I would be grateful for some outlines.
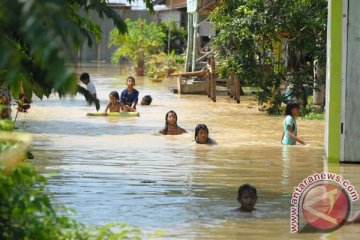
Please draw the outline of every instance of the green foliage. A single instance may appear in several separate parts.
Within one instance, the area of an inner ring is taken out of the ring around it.
[[[75,95],[77,91],[77,80],[73,68],[66,64],[71,53],[80,49],[85,40],[91,45],[94,37],[99,41],[101,34],[101,28],[90,19],[90,14],[97,13],[100,18],[106,17],[112,19],[115,25],[122,33],[126,32],[126,26],[119,15],[113,10],[107,6],[107,0],[45,0],[41,1],[33,0],[1,0],[0,5],[0,77],[5,83],[5,87],[9,87],[13,96],[18,96],[20,92],[24,92],[27,98],[31,99],[33,94],[40,98],[47,97],[55,91],[61,98],[67,94]],[[150,0],[146,0],[146,5],[150,7]],[[131,2],[135,0],[127,0]]]
[[[51,203],[51,201],[46,192],[45,183],[46,185],[46,178],[36,173],[31,165],[23,163],[14,168],[9,172],[5,172],[0,165],[0,239],[35,239],[40,240],[83,239],[94,240],[107,239],[111,240],[120,239],[141,239],[141,233],[139,229],[130,226],[126,224],[110,224],[99,227],[86,227],[75,220],[67,216],[70,210],[65,208],[55,209]]]
[[[314,60],[318,60],[320,69],[325,67],[327,0],[307,0],[303,1],[291,0],[231,0],[227,1],[222,0],[220,6],[212,13],[211,18],[219,33],[211,42],[214,48],[219,52],[222,62],[219,66],[219,71],[223,78],[227,78],[233,74],[237,75],[243,84],[255,87],[259,87],[263,90],[258,92],[258,98],[259,104],[268,103],[272,106],[269,113],[274,114],[280,112],[280,105],[283,99],[280,89],[282,82],[293,83],[293,95],[298,99],[302,99],[303,107],[307,104],[304,84],[313,88],[314,84],[313,70],[314,66]],[[282,43],[287,37],[287,66],[282,59],[283,47]],[[324,82],[324,77],[315,79],[318,85]]]
[[[160,54],[155,54],[150,57],[146,65],[146,75],[148,78],[152,78],[159,77],[161,71],[163,71],[164,65],[166,61],[167,56],[166,53],[162,52],[158,53]],[[164,77],[163,75],[162,77]]]
[[[139,19],[136,21],[132,21],[128,19],[125,21],[128,27],[128,32],[124,34],[118,31],[118,29],[114,29],[110,32],[109,37],[109,41],[108,45],[117,47],[117,49],[112,55],[112,63],[119,63],[120,57],[125,57],[129,58],[133,65],[140,67],[144,66],[149,57],[153,54],[159,53],[163,47],[163,41],[165,37],[160,28],[154,23],[147,24],[145,20]]]
[[[319,106],[317,106],[310,104],[307,108],[303,108],[301,111],[301,116],[303,119],[314,120],[322,120],[326,117],[325,116],[323,109]]]
[[[303,119],[314,120],[324,120],[325,116],[324,117],[324,113],[320,113],[310,112],[307,114],[302,116]]]
[[[182,27],[177,25],[173,18],[172,17],[170,21],[162,22],[160,24],[161,31],[163,32],[165,36],[163,45],[164,47],[163,51],[166,52],[170,52],[174,51],[176,55],[177,54],[181,54],[184,53],[186,46],[186,39],[187,35],[186,30]],[[169,31],[170,33],[170,47],[168,50],[169,40]]]
[[[18,146],[19,147],[18,143],[15,143],[17,142],[7,140],[7,141],[2,140],[1,142],[0,140],[0,154],[5,151],[17,150]]]
[[[12,131],[14,128],[14,124],[15,126],[14,122],[8,119],[1,119],[0,122],[0,130],[5,131]]]

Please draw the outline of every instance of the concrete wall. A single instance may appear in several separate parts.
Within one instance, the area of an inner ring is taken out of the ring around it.
[[[360,77],[360,24],[360,16],[358,13],[360,9],[360,1],[356,0],[330,0],[329,3],[328,15],[329,19],[328,25],[327,58],[326,85],[326,114],[325,137],[325,152],[329,163],[350,162],[356,162],[360,163],[360,132],[359,119],[360,105],[359,101]]]
[[[157,12],[158,17],[159,17],[160,22],[167,22],[171,19],[173,19],[178,26],[182,25],[182,15],[181,11],[177,10],[164,10],[166,11],[161,11]]]
[[[345,111],[344,120],[342,118],[344,139],[344,148],[343,161],[356,162],[360,162],[360,126],[359,122],[360,110],[360,99],[358,96],[360,88],[360,24],[360,17],[359,13],[360,7],[360,0],[349,0],[348,13],[347,46],[346,69],[345,89]]]

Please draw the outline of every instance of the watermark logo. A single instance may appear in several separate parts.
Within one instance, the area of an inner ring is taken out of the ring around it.
[[[324,172],[314,174],[304,179],[298,186],[294,187],[294,191],[291,200],[291,215],[290,228],[291,232],[330,232],[336,230],[346,223],[351,211],[351,202],[359,199],[358,193],[348,180],[343,180],[341,176],[333,173]]]

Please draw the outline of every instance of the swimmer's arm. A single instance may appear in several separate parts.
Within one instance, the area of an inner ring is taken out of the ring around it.
[[[131,106],[125,105],[122,107],[124,108],[126,112],[134,112],[137,110]]]
[[[132,112],[136,111],[137,100],[133,101],[129,109],[129,111],[133,111]]]
[[[109,102],[105,109],[103,115],[107,115],[107,112],[110,106],[110,104]]]
[[[306,143],[296,136],[295,135],[293,132],[292,126],[288,125],[288,130],[290,138],[298,142],[303,145],[307,144]]]

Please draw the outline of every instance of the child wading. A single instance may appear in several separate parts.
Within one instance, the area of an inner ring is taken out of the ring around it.
[[[88,91],[90,92],[94,99],[96,99],[97,98],[95,85],[93,83],[90,79],[90,75],[87,73],[82,73],[80,77],[80,81],[84,84],[86,85]]]
[[[298,103],[294,102],[288,102],[287,104],[285,113],[286,117],[283,124],[283,130],[284,130],[283,134],[282,141],[281,141],[283,145],[295,145],[296,143],[297,142],[301,144],[305,145],[305,142],[301,140],[301,139],[297,137],[297,127],[296,120],[295,120],[298,116],[300,112],[300,107]]]

